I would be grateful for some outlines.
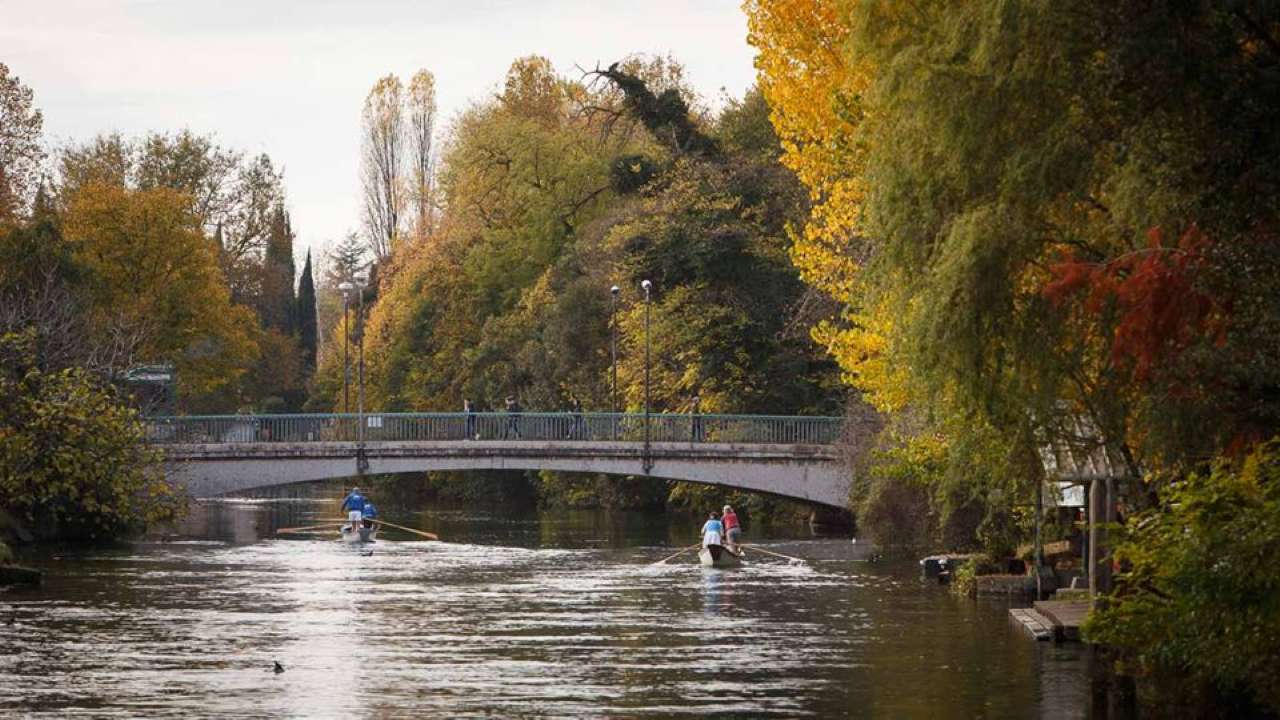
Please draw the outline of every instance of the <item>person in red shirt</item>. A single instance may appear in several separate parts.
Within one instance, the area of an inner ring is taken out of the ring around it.
[[[738,518],[731,506],[724,505],[721,521],[725,530],[726,538],[726,543],[734,552],[738,552],[739,538],[741,534],[741,529]]]

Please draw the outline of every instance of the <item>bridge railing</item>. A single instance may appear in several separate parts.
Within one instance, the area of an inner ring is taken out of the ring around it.
[[[306,414],[154,417],[146,419],[146,438],[153,443],[207,443],[359,441],[363,416],[363,439],[368,442],[409,441],[516,440],[643,441],[645,434],[644,414],[598,413],[367,413],[362,416],[354,414]],[[651,442],[712,442],[766,444],[834,444],[841,434],[842,418],[830,417],[731,415],[650,414],[648,422]]]

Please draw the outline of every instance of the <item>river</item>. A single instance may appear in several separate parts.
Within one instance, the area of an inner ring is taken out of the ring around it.
[[[798,564],[756,553],[745,569],[705,570],[688,559],[651,564],[695,537],[697,518],[635,513],[426,509],[402,496],[382,509],[389,520],[440,533],[441,543],[388,532],[370,547],[345,546],[325,535],[276,538],[274,528],[307,525],[332,513],[338,485],[318,484],[291,489],[292,497],[201,502],[171,535],[108,549],[42,550],[23,559],[47,573],[43,589],[0,593],[0,716],[45,717],[671,717],[675,716],[940,718],[1101,718],[1093,708],[1084,645],[1036,643],[1009,623],[1006,603],[953,598],[944,588],[921,580],[913,563],[866,562],[848,538],[813,539],[801,528],[771,528],[749,538],[772,550],[809,559]]]

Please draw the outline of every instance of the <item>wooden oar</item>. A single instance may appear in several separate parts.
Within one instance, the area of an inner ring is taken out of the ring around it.
[[[694,545],[684,548],[673,554],[651,564],[654,564],[652,565],[663,564],[670,560],[695,548],[700,547],[701,543],[695,543]]]
[[[408,532],[419,535],[431,540],[439,540],[438,536],[432,533],[394,524],[377,518],[372,518],[373,522],[375,522]]]
[[[282,528],[275,531],[277,533],[289,533],[310,531],[335,527],[341,524],[339,523],[332,523],[330,524],[290,528]]]
[[[775,552],[765,549],[757,545],[751,544],[752,545],[743,544],[742,547],[749,547],[757,551],[787,559],[796,562],[806,562],[804,559]]]

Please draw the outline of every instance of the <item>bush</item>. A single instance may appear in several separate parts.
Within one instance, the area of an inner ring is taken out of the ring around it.
[[[86,371],[75,368],[48,372],[35,365],[34,333],[0,335],[0,500],[6,509],[35,523],[42,533],[69,536],[110,536],[120,534],[142,523],[171,521],[184,506],[179,496],[162,476],[159,453],[143,443],[143,427],[135,411],[125,406],[111,389],[101,385]]]
[[[1225,698],[1245,692],[1273,711],[1280,711],[1280,554],[1280,441],[1279,437],[1259,447],[1241,464],[1221,460],[1207,476],[1193,475],[1166,488],[1157,507],[1128,519],[1128,537],[1116,547],[1116,558],[1127,570],[1117,575],[1116,590],[1106,606],[1095,612],[1084,628],[1088,639],[1124,650],[1136,663],[1136,672],[1192,679],[1195,684],[1178,683],[1191,693],[1208,686]]]

